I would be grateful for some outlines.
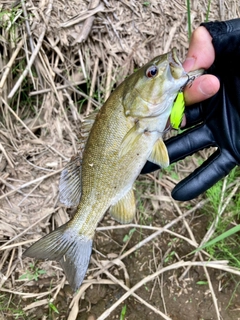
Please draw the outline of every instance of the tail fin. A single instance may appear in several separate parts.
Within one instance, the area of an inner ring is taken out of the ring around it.
[[[77,290],[80,286],[85,276],[89,264],[92,248],[92,239],[78,233],[78,231],[70,227],[66,223],[64,225],[47,235],[40,239],[24,252],[24,256],[41,259],[46,259],[59,261],[66,275],[67,279],[73,290]]]

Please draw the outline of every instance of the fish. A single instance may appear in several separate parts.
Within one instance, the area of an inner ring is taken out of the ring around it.
[[[35,243],[24,252],[24,256],[40,259],[54,260],[59,261],[70,285],[75,291],[81,286],[88,268],[92,250],[92,246],[95,230],[108,209],[111,216],[119,222],[125,224],[129,223],[135,218],[136,205],[133,187],[134,183],[141,171],[147,160],[159,165],[163,168],[169,166],[169,159],[167,149],[164,143],[163,138],[174,101],[179,93],[187,84],[189,80],[201,74],[203,70],[186,73],[177,56],[177,51],[174,47],[170,52],[156,57],[128,77],[115,89],[99,111],[87,117],[81,128],[81,147],[79,152],[67,165],[62,171],[59,187],[60,201],[69,206],[77,205],[76,215],[66,223],[42,238]]]

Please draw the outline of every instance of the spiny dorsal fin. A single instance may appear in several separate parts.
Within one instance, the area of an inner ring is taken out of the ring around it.
[[[64,168],[61,174],[59,185],[59,190],[60,202],[69,207],[76,206],[79,204],[81,195],[81,172],[82,158],[85,146],[87,140],[98,112],[99,111],[95,111],[83,120],[80,130],[79,145],[79,152],[76,156],[72,157],[70,161]]]
[[[79,154],[73,157],[72,158],[68,164],[66,165],[62,171],[60,178],[59,187],[59,192],[60,202],[67,206],[68,207],[76,206],[79,204],[81,195],[81,168],[82,162],[81,153],[79,153]]]
[[[115,205],[111,206],[110,211],[109,211],[112,217],[119,222],[125,224],[132,222],[135,216],[136,208],[135,198],[133,190],[131,189],[125,196],[118,201]]]
[[[167,149],[165,144],[162,139],[158,139],[156,143],[155,143],[151,154],[149,158],[148,159],[149,161],[154,163],[158,165],[163,168],[167,167],[169,164],[169,158]]]
[[[90,114],[83,119],[80,130],[80,135],[79,139],[81,144],[86,143],[87,140],[90,132],[94,123],[99,110],[96,110]]]

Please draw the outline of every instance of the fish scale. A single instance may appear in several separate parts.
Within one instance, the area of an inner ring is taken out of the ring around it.
[[[133,185],[147,160],[151,161],[162,167],[168,166],[169,162],[167,150],[162,138],[175,98],[189,80],[191,73],[186,73],[177,57],[176,50],[174,49],[169,53],[156,57],[128,78],[113,92],[97,114],[89,117],[83,125],[82,132],[81,150],[63,170],[60,180],[59,192],[61,201],[68,206],[77,205],[77,212],[69,222],[44,237],[27,249],[23,255],[36,258],[55,260],[59,261],[72,288],[76,291],[81,284],[87,271],[92,249],[92,243],[96,227],[108,209],[113,218],[122,223],[129,223],[134,219],[136,208]],[[203,70],[192,73],[196,76],[201,74]],[[88,127],[90,131],[87,138]]]

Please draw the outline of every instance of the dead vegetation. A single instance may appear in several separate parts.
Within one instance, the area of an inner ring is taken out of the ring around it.
[[[117,306],[131,295],[155,315],[157,319],[171,319],[162,294],[163,308],[156,306],[136,293],[137,289],[151,281],[162,278],[164,272],[181,268],[186,271],[192,266],[202,266],[207,277],[214,307],[214,319],[221,319],[221,314],[208,271],[204,263],[209,257],[203,253],[197,256],[191,261],[177,257],[180,261],[163,267],[162,262],[143,279],[139,279],[130,289],[128,270],[123,260],[141,248],[155,243],[160,235],[169,234],[190,244],[189,252],[202,241],[195,238],[188,217],[200,210],[206,200],[192,202],[190,211],[172,200],[169,193],[177,181],[167,175],[160,179],[158,173],[141,179],[146,179],[148,186],[140,189],[146,213],[155,215],[157,211],[174,212],[169,222],[163,225],[153,221],[152,227],[141,224],[140,209],[134,224],[126,227],[119,226],[106,218],[96,234],[100,244],[102,233],[105,240],[113,237],[116,230],[122,228],[123,231],[140,228],[143,238],[134,245],[129,247],[130,240],[116,252],[101,253],[101,247],[97,245],[88,274],[88,278],[74,297],[66,289],[64,276],[58,264],[54,262],[44,262],[29,269],[31,259],[22,259],[22,253],[26,247],[41,236],[68,221],[72,212],[58,203],[58,186],[59,174],[69,159],[78,149],[77,138],[81,119],[104,102],[114,86],[120,83],[124,77],[155,56],[167,51],[174,46],[178,48],[180,57],[184,58],[188,45],[187,22],[187,10],[185,1],[115,1],[99,0],[85,1],[81,0],[65,1],[13,1],[7,0],[0,3],[0,174],[0,293],[7,299],[2,304],[11,305],[11,301],[23,301],[21,307],[24,312],[18,319],[48,319],[39,311],[55,304],[59,297],[65,297],[65,313],[51,313],[49,319],[85,319],[91,309],[81,309],[80,299],[84,299],[86,289],[95,285],[115,285],[123,288],[125,293],[102,314],[97,314],[98,319],[107,319],[114,310],[119,314]],[[228,1],[211,1],[209,20],[233,18],[239,16],[239,1]],[[191,12],[193,30],[205,19],[208,1],[193,1]],[[192,170],[197,165],[193,160],[176,165],[181,176]],[[213,262],[208,263],[208,267],[219,269],[238,274],[238,271],[227,266],[225,262]],[[15,315],[2,306],[0,310],[4,319],[16,319]],[[20,279],[28,271],[37,277],[38,283],[31,277]],[[171,231],[173,226],[178,226],[177,232]],[[46,270],[40,278],[39,270]],[[114,266],[115,273],[107,271]],[[208,155],[202,152],[203,158]]]

